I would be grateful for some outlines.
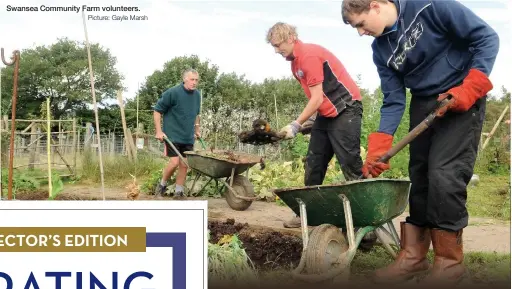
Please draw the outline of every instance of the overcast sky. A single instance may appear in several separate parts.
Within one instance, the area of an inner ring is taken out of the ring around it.
[[[245,75],[250,80],[258,82],[267,77],[290,76],[289,62],[284,61],[265,40],[266,31],[277,21],[288,22],[297,26],[300,38],[305,42],[312,42],[325,46],[337,55],[353,77],[361,73],[364,88],[375,89],[379,84],[379,79],[371,58],[371,37],[360,37],[354,29],[342,23],[340,15],[340,1],[166,1],[162,0],[84,1],[65,0],[61,1],[0,0],[0,45],[9,57],[14,49],[22,49],[44,44],[49,45],[62,36],[81,41],[85,39],[81,12],[7,12],[7,6],[81,6],[85,3],[89,6],[138,6],[141,12],[87,12],[86,15],[110,16],[115,15],[147,15],[148,21],[86,21],[90,41],[99,43],[110,50],[118,59],[117,68],[125,77],[124,86],[128,88],[124,94],[125,98],[134,98],[138,83],[143,83],[146,77],[162,67],[164,62],[178,56],[196,54],[203,59],[209,59],[220,67],[221,72],[234,72]],[[494,92],[498,93],[503,85],[508,89],[512,90],[509,74],[512,66],[510,21],[510,0],[490,0],[486,1],[464,0],[462,2],[487,21],[500,35],[500,50],[491,78],[495,87]]]

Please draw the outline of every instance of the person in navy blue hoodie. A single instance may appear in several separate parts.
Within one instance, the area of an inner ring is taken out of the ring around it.
[[[406,88],[410,89],[412,97],[410,107],[410,130],[419,124],[435,107],[438,102],[448,97],[450,103],[440,111],[432,126],[410,143],[409,173],[411,184],[409,202],[410,214],[401,225],[401,251],[393,263],[376,271],[374,281],[405,281],[417,274],[428,270],[430,266],[426,257],[431,241],[435,254],[434,264],[426,281],[459,281],[464,277],[462,233],[468,222],[468,213],[466,207],[467,185],[472,176],[485,112],[487,94],[493,87],[489,77],[499,50],[499,37],[493,29],[473,12],[458,1],[452,0],[372,0],[344,0],[342,4],[342,20],[356,29],[360,35],[369,35],[375,38],[372,44],[373,57],[381,82],[381,88],[384,96],[379,129],[368,136],[368,152],[363,168],[364,177],[377,177],[391,166],[387,163],[381,163],[377,161],[392,145],[394,135],[403,115],[406,105]]]

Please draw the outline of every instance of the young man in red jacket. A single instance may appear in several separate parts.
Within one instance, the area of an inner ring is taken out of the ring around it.
[[[282,55],[286,60],[291,62],[292,73],[302,87],[309,101],[298,118],[283,128],[280,133],[287,139],[295,137],[304,123],[317,114],[311,129],[311,136],[305,166],[305,186],[322,185],[327,170],[328,164],[335,154],[346,180],[350,181],[362,177],[362,160],[360,154],[360,145],[361,123],[363,108],[361,101],[361,95],[357,85],[345,69],[341,62],[329,51],[320,45],[305,43],[298,39],[298,35],[294,26],[280,22],[269,29],[267,36],[267,42],[274,46],[275,52]],[[285,227],[293,228],[300,227],[300,217],[294,217],[293,219],[284,223]],[[371,234],[365,241],[370,244],[377,239]]]
[[[409,173],[412,186],[409,199],[410,215],[401,225],[401,251],[394,263],[376,272],[377,281],[402,281],[430,268],[426,257],[431,241],[435,254],[434,264],[427,281],[460,281],[464,274],[462,233],[468,222],[468,214],[466,209],[467,185],[472,176],[485,112],[486,95],[493,87],[488,77],[492,70],[499,48],[499,37],[493,29],[464,5],[454,0],[344,0],[342,6],[343,21],[355,28],[360,35],[369,35],[375,37],[372,46],[374,62],[381,80],[381,85],[384,96],[379,130],[369,135],[368,152],[362,173],[376,177],[389,168],[389,164],[379,163],[378,159],[392,146],[393,137],[404,112],[406,100],[406,87],[410,89],[412,95],[410,109],[410,129],[414,128],[433,110],[437,102],[450,96],[450,103],[441,112],[430,128],[417,137],[410,145]]]

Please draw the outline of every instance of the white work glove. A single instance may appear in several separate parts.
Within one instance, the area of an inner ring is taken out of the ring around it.
[[[303,123],[301,130],[303,134],[309,134],[311,131],[311,129],[316,119],[316,114],[315,114],[308,119],[308,120]]]
[[[278,135],[284,139],[291,139],[295,137],[299,131],[301,127],[301,125],[296,121],[294,121],[289,124],[281,129]]]

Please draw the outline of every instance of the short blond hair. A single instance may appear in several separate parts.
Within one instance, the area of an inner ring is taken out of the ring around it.
[[[270,43],[272,39],[273,39],[278,42],[282,42],[288,40],[290,36],[291,38],[292,36],[295,40],[298,36],[295,26],[286,23],[280,22],[278,22],[275,24],[268,30],[266,39],[267,43]]]
[[[346,24],[350,24],[349,20],[349,16],[352,14],[358,15],[368,11],[370,10],[370,3],[374,1],[382,3],[386,3],[389,1],[387,0],[343,0],[341,5],[342,11],[341,11],[343,22]]]

